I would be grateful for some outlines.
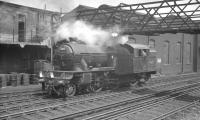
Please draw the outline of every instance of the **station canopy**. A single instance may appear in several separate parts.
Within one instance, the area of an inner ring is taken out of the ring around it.
[[[89,8],[78,10],[76,14],[76,18],[82,20],[87,21],[95,25],[100,26],[104,28],[107,28],[112,27],[117,25],[122,29],[123,33],[128,34],[135,34],[133,33],[141,34],[158,33],[175,32],[198,33],[200,32],[200,1],[198,0],[163,0],[161,1],[149,2],[145,3],[135,4],[127,4],[121,3],[117,6],[102,5],[97,8]]]

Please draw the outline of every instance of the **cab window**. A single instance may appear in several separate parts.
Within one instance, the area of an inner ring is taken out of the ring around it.
[[[148,56],[148,50],[146,49],[139,49],[138,52],[138,56],[143,57]]]
[[[143,49],[143,54],[144,56],[148,56],[149,54],[149,49]]]

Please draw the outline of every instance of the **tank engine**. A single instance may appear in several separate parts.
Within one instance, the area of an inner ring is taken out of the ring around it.
[[[42,82],[43,90],[45,90],[50,94],[55,94],[65,96],[73,96],[78,92],[83,90],[93,92],[98,92],[104,88],[108,88],[114,86],[124,85],[132,83],[137,83],[141,84],[148,80],[151,76],[151,74],[156,74],[156,56],[151,53],[149,47],[145,45],[129,43],[124,44],[120,44],[104,48],[100,48],[99,46],[90,46],[85,44],[75,43],[65,43],[60,45],[55,49],[54,54],[54,60],[53,64],[54,68],[53,70],[43,71],[40,72],[40,81]]]

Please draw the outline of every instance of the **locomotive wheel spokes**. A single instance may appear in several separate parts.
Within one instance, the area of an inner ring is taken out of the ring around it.
[[[42,91],[45,91],[45,86],[46,88],[45,82],[43,82],[41,83],[42,87]]]
[[[145,86],[146,82],[146,79],[144,78],[140,78],[140,79],[137,84],[140,88],[141,87]]]
[[[52,86],[48,86],[47,89],[47,94],[48,96],[52,96],[53,95],[52,92],[53,94],[53,90]]]
[[[137,86],[138,82],[139,81],[136,81],[128,83],[130,84],[130,87],[134,87],[134,88],[139,86]]]
[[[76,93],[76,85],[75,84],[69,83],[68,85],[64,87],[64,94],[65,98],[67,96],[74,96]]]
[[[145,82],[149,81],[151,77],[147,75],[144,79],[145,79]]]
[[[100,92],[103,88],[101,83],[99,82],[101,81],[92,81],[89,87],[90,87],[91,92]]]

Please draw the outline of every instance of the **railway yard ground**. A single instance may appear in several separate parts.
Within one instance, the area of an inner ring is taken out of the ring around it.
[[[132,86],[129,88],[117,90],[107,90],[96,93],[85,94],[79,95],[72,97],[67,97],[66,99],[60,98],[56,98],[50,97],[41,91],[41,85],[24,86],[1,88],[0,91],[0,120],[49,120],[53,119],[90,120],[102,120],[100,119],[109,120],[200,120],[200,75],[197,73],[190,73],[192,74],[187,74],[172,76],[156,76],[151,79],[145,86],[141,87],[136,87]]]

